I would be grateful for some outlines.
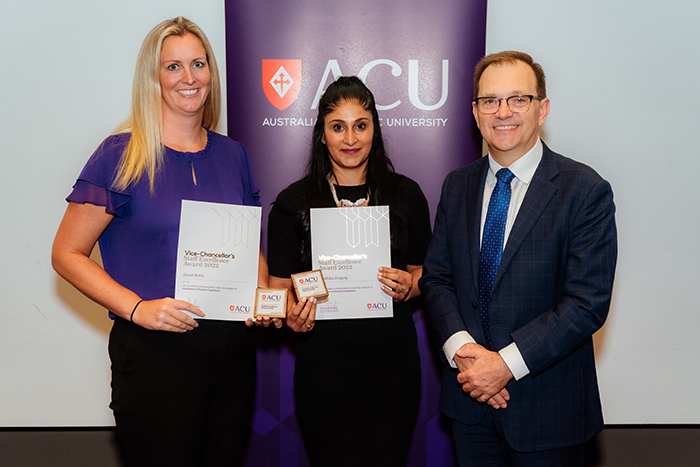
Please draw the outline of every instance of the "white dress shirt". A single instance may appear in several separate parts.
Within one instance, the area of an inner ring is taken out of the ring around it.
[[[539,137],[532,149],[508,167],[515,176],[511,182],[511,196],[507,216],[503,244],[505,248],[516,217],[535,172],[541,160],[543,150],[541,141]],[[514,376],[518,380],[531,373],[514,341],[507,346],[500,350],[499,353]],[[497,181],[495,174],[502,168],[489,154],[489,169],[484,189],[480,229],[480,236],[483,236],[484,226],[490,198]],[[459,331],[451,336],[444,344],[443,351],[450,365],[455,369],[454,356],[458,349],[468,343],[476,343],[473,338],[467,331]]]

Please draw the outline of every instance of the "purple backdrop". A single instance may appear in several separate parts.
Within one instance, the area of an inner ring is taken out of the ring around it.
[[[227,82],[229,135],[245,144],[251,157],[254,174],[261,191],[265,219],[271,203],[282,189],[303,175],[310,147],[311,132],[317,112],[316,105],[320,93],[339,75],[359,75],[375,94],[387,147],[398,172],[409,176],[421,185],[434,216],[444,175],[480,156],[481,141],[470,111],[473,67],[485,51],[486,0],[379,0],[338,3],[315,0],[226,0]],[[296,420],[293,398],[294,344],[285,331],[259,329],[258,387],[250,450],[246,466],[308,466],[308,462]],[[447,423],[438,411],[440,363],[428,339],[421,309],[413,314],[419,337],[422,371],[422,397],[409,466],[451,466],[455,464]],[[267,239],[263,228],[263,247]]]

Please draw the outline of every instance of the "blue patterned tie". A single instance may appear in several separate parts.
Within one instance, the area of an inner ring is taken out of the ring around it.
[[[502,257],[504,234],[511,193],[511,182],[515,175],[508,168],[502,168],[496,173],[497,183],[491,195],[483,231],[480,256],[479,291],[479,306],[482,323],[488,348],[492,349],[488,308],[489,300],[500,263]]]

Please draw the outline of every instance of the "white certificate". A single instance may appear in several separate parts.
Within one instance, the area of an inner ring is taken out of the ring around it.
[[[311,229],[313,268],[322,270],[328,292],[328,299],[317,304],[316,319],[322,320],[333,319],[368,318],[393,317],[393,300],[381,290],[381,284],[377,278],[379,266],[391,267],[391,259],[389,221],[389,206],[368,206],[366,207],[352,207],[311,209]]]
[[[244,321],[253,316],[257,286],[261,223],[261,207],[182,200],[176,276],[175,298],[187,301],[197,306],[206,314],[205,319]]]

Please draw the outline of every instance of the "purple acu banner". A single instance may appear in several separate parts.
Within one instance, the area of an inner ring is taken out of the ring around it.
[[[485,51],[486,0],[360,0],[349,3],[314,0],[226,0],[227,87],[228,97],[228,134],[245,145],[250,155],[256,181],[261,190],[264,218],[279,191],[302,176],[305,171],[319,96],[338,75],[358,75],[374,93],[389,154],[397,170],[420,183],[434,216],[442,182],[448,172],[480,157],[482,142],[472,118],[471,107],[473,69]],[[289,330],[259,329],[258,379],[252,435],[246,466],[308,466],[308,461],[296,419],[293,395],[294,351]],[[441,364],[433,345],[429,341],[422,311],[418,306],[414,315],[419,338],[422,372],[422,397],[408,466],[455,466],[448,421],[438,412]],[[267,238],[263,221],[263,247]]]

